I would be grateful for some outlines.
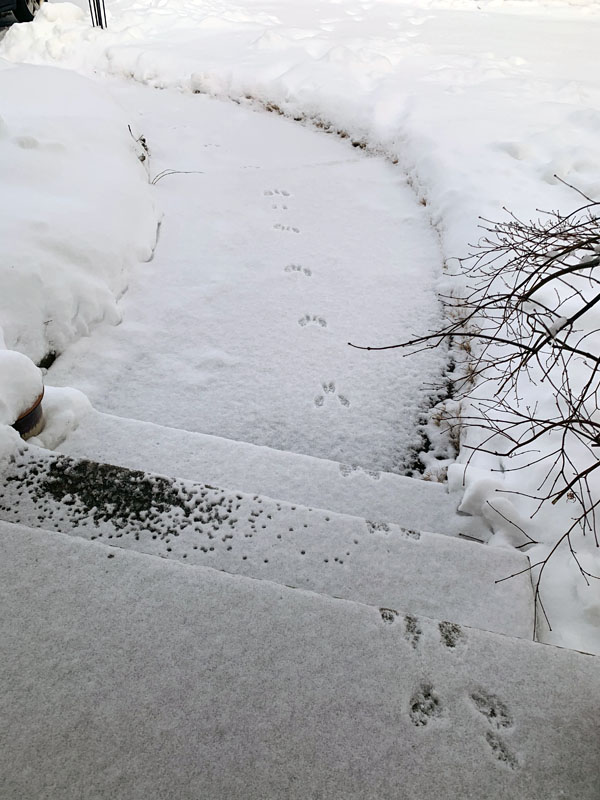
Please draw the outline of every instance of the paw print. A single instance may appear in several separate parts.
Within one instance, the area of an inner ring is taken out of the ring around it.
[[[315,315],[306,314],[298,320],[298,323],[301,327],[305,327],[309,325],[318,325],[319,327],[326,328],[327,326],[327,321],[322,317]]]
[[[508,768],[515,770],[520,766],[518,757],[511,749],[504,738],[500,735],[500,731],[510,734],[514,724],[513,717],[507,705],[495,695],[479,689],[470,694],[470,699],[476,709],[486,721],[489,727],[485,734],[485,740],[491,751],[492,756]]]
[[[315,397],[314,402],[315,406],[320,407],[324,406],[327,395],[335,396],[340,404],[344,407],[348,408],[351,404],[349,399],[344,395],[337,393],[336,387],[334,381],[324,382],[321,387],[323,394],[320,394]]]
[[[280,189],[266,189],[263,193],[265,197],[271,198],[271,208],[274,210],[282,210],[286,211],[288,207],[284,199],[290,197],[290,193],[286,190]]]
[[[312,277],[312,269],[304,267],[298,264],[289,264],[284,267],[284,271],[288,273],[297,273],[302,274],[307,277]]]

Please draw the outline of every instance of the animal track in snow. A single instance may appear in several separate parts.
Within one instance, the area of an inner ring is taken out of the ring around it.
[[[279,223],[273,225],[273,229],[283,232],[292,232],[296,234],[300,234],[300,229],[296,227],[283,225]]]
[[[348,477],[354,473],[362,472],[374,480],[378,480],[382,477],[380,471],[374,470],[365,469],[359,465],[340,464],[339,469],[343,477]]]
[[[316,407],[323,407],[325,403],[325,395],[331,394],[332,395],[336,395],[339,402],[342,406],[347,407],[351,406],[350,400],[345,396],[341,394],[337,394],[335,383],[333,381],[322,383],[322,389],[324,394],[320,394],[313,400]]]
[[[400,532],[405,538],[416,541],[419,541],[421,537],[421,533],[412,529],[400,528]],[[445,623],[440,623],[443,624]]]
[[[381,608],[379,609],[382,621],[388,624],[393,624],[396,619],[399,615],[397,611],[393,609],[387,608]]]
[[[445,621],[439,622],[439,629],[442,641],[448,648],[453,649],[465,638],[461,626],[455,623]]]
[[[380,532],[387,533],[390,531],[390,527],[388,523],[384,522],[366,520],[367,527],[370,534]]]
[[[298,324],[302,327],[305,327],[309,325],[317,325],[323,328],[327,328],[327,322],[324,318],[314,315],[305,314],[303,317],[298,320]]]
[[[488,693],[482,690],[477,690],[470,695],[472,701],[477,709],[487,720],[489,724],[497,729],[512,727],[513,723],[512,717],[505,703],[496,696]]]
[[[418,619],[411,615],[405,615],[405,625],[404,636],[411,645],[413,649],[417,649],[418,644],[422,634]]]
[[[486,732],[485,739],[490,748],[494,757],[499,761],[514,770],[520,766],[517,756],[512,752],[498,732],[502,729],[509,729],[513,727],[513,718],[506,704],[495,695],[480,689],[471,693],[470,698],[478,711],[482,714],[493,729]]]
[[[417,727],[425,727],[431,720],[441,716],[442,708],[439,698],[430,684],[423,684],[418,691],[414,693],[410,701],[409,716],[413,724]]]
[[[516,755],[512,753],[500,736],[492,731],[488,731],[486,734],[486,740],[490,747],[495,758],[509,767],[514,770],[520,766]]]
[[[289,264],[284,267],[284,271],[288,273],[297,273],[302,274],[308,277],[312,277],[312,272],[310,269],[297,264]]]
[[[286,198],[290,197],[290,193],[288,191],[281,189],[274,189],[272,190],[266,189],[263,194],[267,197],[272,198],[272,203],[271,208],[274,210],[280,210],[287,211],[288,207],[285,201],[281,202],[281,198]]]

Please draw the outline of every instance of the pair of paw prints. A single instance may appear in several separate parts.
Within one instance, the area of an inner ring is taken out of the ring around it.
[[[271,190],[268,189],[264,190],[264,195],[269,197],[276,196],[289,197],[292,195],[287,190],[281,189],[275,189]]]
[[[403,634],[408,643],[416,650],[422,635],[422,630],[418,618],[412,615],[405,615],[403,619],[404,626]],[[393,624],[398,620],[400,615],[396,610],[388,608],[379,608],[382,621],[387,624]],[[371,531],[378,530],[388,531],[389,527],[385,523],[379,525]]]
[[[337,393],[336,387],[334,382],[324,382],[322,385],[323,394],[320,394],[315,397],[314,402],[315,406],[319,408],[324,406],[328,395],[337,397],[338,402],[344,407],[348,408],[351,404],[349,399],[344,395]]]
[[[480,688],[469,693],[468,702],[483,719],[487,725],[484,738],[493,756],[502,764],[512,770],[520,768],[519,760],[501,734],[509,734],[514,725],[513,717],[506,703],[495,695]],[[412,723],[417,727],[423,727],[444,715],[444,706],[440,697],[430,682],[423,682],[413,693],[409,701],[408,715]],[[418,650],[423,631],[417,616],[406,615],[402,618],[396,610],[389,608],[379,608],[382,621],[388,626],[403,622],[403,636],[414,650]],[[441,643],[451,650],[466,642],[466,635],[461,626],[455,623],[444,621],[438,624]]]
[[[454,649],[460,644],[466,641],[466,637],[460,625],[451,622],[443,621],[438,624],[438,628],[441,642],[450,649]],[[404,616],[404,637],[411,645],[416,650],[423,632],[417,617],[408,614]],[[389,624],[394,623],[400,615],[395,609],[381,608],[380,613],[382,620]],[[390,529],[386,523],[374,523],[370,522],[368,524],[370,533],[378,531],[388,532]],[[419,532],[405,531],[409,534],[416,534],[420,538]]]
[[[312,270],[309,268],[303,267],[297,264],[289,264],[284,267],[284,271],[287,273],[297,273],[302,274],[307,277],[312,277]]]
[[[474,707],[486,720],[491,729],[486,731],[485,738],[487,744],[490,748],[492,754],[499,762],[512,770],[516,770],[520,765],[517,757],[499,734],[500,730],[512,728],[513,724],[512,717],[505,703],[496,696],[483,690],[478,690],[470,694],[469,698]],[[424,727],[437,718],[443,716],[443,706],[440,698],[430,683],[423,683],[412,696],[409,703],[409,716],[412,723],[417,727]]]
[[[340,464],[339,469],[343,477],[348,477],[353,474],[358,472],[362,472],[374,480],[380,480],[381,476],[380,471],[366,469],[360,466],[355,464],[351,465],[347,464]]]
[[[322,317],[315,315],[306,314],[298,320],[298,323],[301,327],[305,327],[309,325],[318,325],[319,327],[326,328],[327,326],[327,321]]]
[[[289,198],[291,195],[287,190],[281,189],[266,189],[263,193],[265,197],[268,197],[272,199],[271,209],[276,210],[287,210],[288,208],[285,198]]]
[[[292,226],[288,226],[278,223],[273,225],[273,229],[283,232],[293,233],[298,234],[300,233],[300,229],[296,227]]]

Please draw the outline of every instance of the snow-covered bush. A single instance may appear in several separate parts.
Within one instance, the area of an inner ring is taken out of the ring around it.
[[[422,349],[450,342],[458,364],[450,378],[454,386],[453,397],[460,399],[460,417],[453,422],[467,433],[461,445],[470,452],[466,465],[482,453],[497,460],[491,470],[516,476],[497,492],[505,496],[498,502],[489,494],[485,502],[512,528],[512,544],[533,551],[540,530],[517,521],[507,497],[524,499],[531,520],[543,509],[553,508],[553,537],[532,561],[537,607],[545,614],[540,588],[548,562],[560,548],[566,547],[586,583],[600,578],[588,559],[580,557],[576,533],[588,537],[599,548],[600,526],[595,518],[600,508],[600,204],[587,198],[585,203],[569,214],[543,213],[536,221],[524,222],[512,215],[504,222],[482,221],[484,236],[468,258],[461,260],[461,276],[466,275],[469,288],[464,296],[444,298],[448,321],[444,328],[394,347]],[[527,471],[526,481],[518,480]]]

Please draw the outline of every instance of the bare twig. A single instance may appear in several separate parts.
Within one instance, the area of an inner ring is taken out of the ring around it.
[[[448,322],[443,327],[396,344],[374,347],[349,344],[363,350],[405,350],[408,355],[449,343],[462,352],[460,366],[451,377],[454,399],[467,400],[461,418],[462,425],[485,433],[479,445],[472,446],[467,466],[476,452],[487,453],[509,459],[519,456],[513,471],[541,465],[545,475],[534,493],[506,490],[507,494],[521,495],[537,502],[533,517],[547,504],[565,500],[575,504],[568,530],[563,531],[545,558],[508,578],[539,568],[535,581],[536,621],[538,608],[550,625],[539,591],[546,566],[562,543],[566,542],[584,580],[600,579],[583,568],[571,541],[574,532],[593,533],[595,545],[599,546],[595,512],[600,506],[599,490],[590,484],[590,477],[598,475],[600,436],[600,327],[597,310],[600,298],[600,204],[556,175],[558,181],[578,192],[587,202],[567,215],[541,211],[538,219],[525,223],[509,212],[507,221],[494,222],[481,217],[482,238],[467,257],[458,261],[467,285],[462,297],[441,297]],[[544,403],[528,407],[523,402],[526,387],[537,385]],[[490,503],[496,512],[529,540],[523,547],[537,542]]]

